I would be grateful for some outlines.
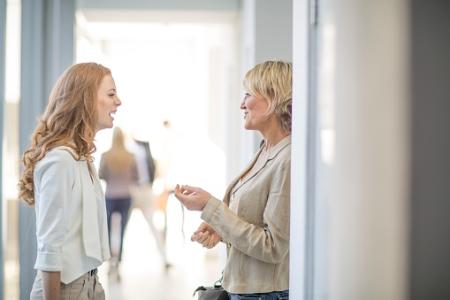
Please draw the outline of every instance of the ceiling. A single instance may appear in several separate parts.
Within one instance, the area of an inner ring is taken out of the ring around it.
[[[188,10],[201,11],[207,10],[218,11],[235,11],[240,10],[242,0],[125,0],[77,0],[77,8],[83,10],[87,9],[104,10],[180,10],[184,11]]]

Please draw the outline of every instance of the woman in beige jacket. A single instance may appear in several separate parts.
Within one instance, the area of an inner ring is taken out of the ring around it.
[[[232,181],[227,190],[223,202],[200,188],[188,186],[176,186],[176,196],[188,209],[202,211],[201,217],[204,221],[191,238],[208,248],[214,247],[220,240],[227,244],[227,260],[223,276],[223,286],[230,296],[230,300],[249,299],[271,300],[276,299],[289,299],[289,236],[291,137],[292,79],[292,64],[280,61],[268,61],[256,66],[247,73],[244,80],[244,86],[247,91],[241,105],[244,115],[246,129],[259,131],[264,138],[264,142],[252,161],[237,178]]]

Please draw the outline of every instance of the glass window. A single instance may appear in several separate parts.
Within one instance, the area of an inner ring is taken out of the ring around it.
[[[5,279],[4,286],[4,299],[19,299],[19,269],[18,246],[18,217],[17,194],[17,185],[19,173],[19,161],[18,120],[18,110],[20,95],[20,57],[21,17],[20,0],[7,0],[6,21],[5,76],[5,96],[3,125],[4,131],[2,135],[3,141],[3,151],[2,156],[3,168],[2,172],[3,188],[2,192],[3,206],[3,229],[4,269]]]

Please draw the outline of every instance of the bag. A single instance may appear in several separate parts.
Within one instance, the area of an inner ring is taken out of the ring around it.
[[[217,286],[209,287],[200,286],[195,290],[194,295],[198,292],[198,300],[229,300],[229,298],[228,294],[221,286]]]
[[[197,292],[198,294],[198,300],[229,300],[229,298],[228,294],[223,288],[220,283],[216,283],[211,287],[207,287],[201,286],[197,288],[194,292],[193,297]]]

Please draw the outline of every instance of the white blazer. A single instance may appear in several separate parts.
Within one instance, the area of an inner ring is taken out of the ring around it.
[[[61,271],[61,281],[66,284],[71,282],[89,271],[96,268],[110,258],[106,212],[104,194],[94,167],[91,168],[94,173],[91,180],[87,160],[75,160],[76,156],[69,147],[58,147],[48,152],[36,165],[34,172],[34,186],[36,219],[37,253],[35,268],[44,271]]]

